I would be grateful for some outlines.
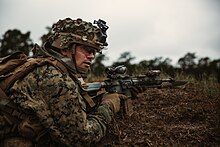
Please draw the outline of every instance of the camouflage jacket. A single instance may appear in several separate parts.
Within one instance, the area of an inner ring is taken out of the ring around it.
[[[22,79],[17,81],[10,90],[10,99],[21,109],[25,112],[31,112],[30,115],[35,115],[34,123],[40,124],[49,135],[52,141],[68,146],[74,146],[81,145],[86,146],[93,142],[97,142],[105,135],[106,131],[106,127],[108,123],[112,120],[113,113],[110,108],[106,105],[101,105],[91,114],[85,113],[86,106],[80,88],[79,81],[74,80],[68,73],[64,74],[53,66],[48,64],[37,68]]]

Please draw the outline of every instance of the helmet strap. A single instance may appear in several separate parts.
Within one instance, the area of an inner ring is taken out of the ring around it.
[[[72,59],[73,65],[75,67],[73,67],[76,71],[78,73],[76,62],[76,57],[75,59],[76,51],[76,44],[72,44],[71,48],[70,46],[72,52],[71,59],[72,57],[71,61]]]

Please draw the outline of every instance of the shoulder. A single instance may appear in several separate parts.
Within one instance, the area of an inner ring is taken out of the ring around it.
[[[41,66],[34,69],[29,75],[25,77],[25,80],[29,80],[36,79],[38,83],[36,84],[40,85],[40,83],[44,84],[45,85],[60,85],[58,84],[62,83],[61,85],[65,84],[69,84],[74,82],[70,77],[68,73],[64,73],[60,70],[52,65],[48,64],[47,65]]]
[[[20,79],[14,84],[13,88],[20,89],[25,87],[33,91],[49,91],[54,92],[60,88],[65,87],[70,88],[72,89],[76,87],[76,84],[71,78],[68,74],[65,74],[60,70],[53,66],[49,64],[47,64],[42,66],[34,68],[34,70],[27,74],[24,78]]]

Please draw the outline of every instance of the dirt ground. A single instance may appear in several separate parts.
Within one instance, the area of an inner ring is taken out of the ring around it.
[[[197,83],[197,84],[188,83],[187,85],[173,89],[147,89],[144,93],[140,94],[138,99],[133,100],[134,113],[131,117],[118,115],[109,128],[106,137],[97,145],[100,146],[128,147],[165,146],[220,146],[220,89],[219,84],[216,92],[209,89],[205,89]]]

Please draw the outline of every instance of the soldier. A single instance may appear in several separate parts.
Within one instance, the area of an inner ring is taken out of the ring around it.
[[[94,22],[98,25],[96,26],[89,22],[84,21],[80,19],[73,20],[68,18],[60,20],[52,27],[53,32],[48,38],[43,48],[36,45],[34,48],[34,57],[48,58],[56,64],[45,63],[45,64],[36,68],[21,79],[17,80],[10,89],[9,94],[10,103],[8,103],[4,113],[2,112],[0,119],[4,120],[0,125],[0,127],[3,126],[0,134],[5,133],[1,137],[1,146],[7,147],[20,146],[88,146],[99,141],[105,135],[107,127],[116,113],[120,110],[120,98],[126,99],[126,96],[119,94],[104,94],[101,103],[93,112],[89,113],[85,110],[87,105],[93,105],[93,101],[85,96],[86,92],[84,88],[83,77],[88,71],[93,59],[95,58],[96,53],[101,52],[102,49],[107,46],[106,37],[107,39],[106,31],[108,27],[106,26],[104,21],[100,20]]]

